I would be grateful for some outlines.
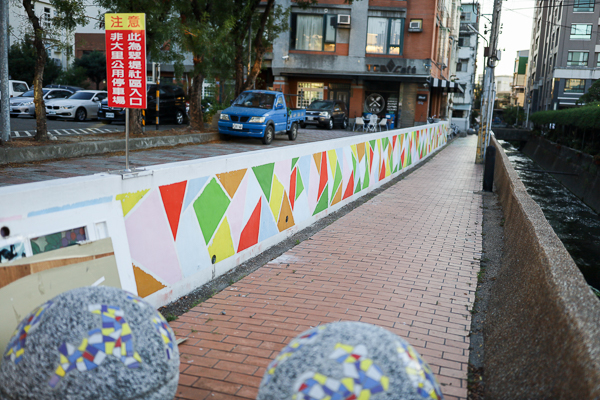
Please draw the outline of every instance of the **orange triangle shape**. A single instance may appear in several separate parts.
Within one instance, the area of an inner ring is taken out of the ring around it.
[[[134,265],[133,264],[134,275],[137,287],[138,295],[143,298],[166,287],[162,284],[149,274],[145,272],[140,268]]]
[[[313,157],[317,168],[317,170],[320,174],[321,168],[321,153],[316,153],[312,155],[314,156]]]
[[[216,175],[219,180],[231,198],[233,198],[238,188],[246,173],[246,168],[241,170],[233,171],[225,173],[218,174]]]
[[[283,204],[282,202],[281,210],[279,216],[279,220],[277,225],[280,232],[291,227],[295,225],[294,219],[287,192],[284,191]]]
[[[363,143],[359,143],[358,145],[357,143],[358,161],[360,162],[363,158],[365,154],[365,144]]]
[[[182,208],[187,182],[183,181],[169,185],[161,186],[159,187],[163,203],[171,229],[172,230],[173,238],[176,239],[181,210]]]
[[[332,201],[331,205],[334,205],[342,200],[342,186],[344,186],[340,184],[336,193]]]

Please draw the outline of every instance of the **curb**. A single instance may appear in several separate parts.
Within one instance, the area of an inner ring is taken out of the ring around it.
[[[113,139],[102,141],[71,143],[56,145],[50,144],[46,146],[14,148],[0,148],[0,165],[5,165],[11,163],[26,163],[28,162],[80,157],[90,155],[96,155],[114,152],[120,152],[125,151],[125,139]],[[205,143],[219,139],[219,133],[201,133],[184,135],[134,138],[129,138],[129,146],[130,150],[140,150],[168,146],[172,147],[183,144],[198,144]]]

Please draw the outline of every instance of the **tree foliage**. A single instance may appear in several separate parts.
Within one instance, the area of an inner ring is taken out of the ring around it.
[[[98,90],[102,81],[106,79],[106,58],[104,53],[99,51],[94,51],[84,55],[80,58],[75,60],[73,65],[77,68],[78,67],[85,69],[86,75],[90,80],[96,84],[96,90]]]
[[[31,85],[34,79],[34,72],[37,56],[35,48],[33,45],[33,37],[26,34],[22,41],[12,44],[8,52],[8,62],[9,74],[13,80],[19,80],[24,81]],[[44,86],[55,82],[61,72],[61,67],[51,58],[48,57],[44,68],[45,72],[43,78],[43,82]]]
[[[82,67],[71,66],[69,69],[63,70],[55,82],[59,84],[75,86],[86,88],[89,86],[88,78],[86,69]]]
[[[599,102],[600,100],[600,80],[596,80],[584,95],[581,96],[577,102],[579,104],[586,103],[584,104],[595,102]]]
[[[539,111],[530,115],[530,120],[537,125],[542,125],[555,124],[561,126],[570,126],[583,129],[600,129],[600,103],[594,103],[586,106],[559,110]]]
[[[521,124],[525,120],[523,108],[518,106],[509,106],[504,109],[503,117],[505,122],[509,125]]]

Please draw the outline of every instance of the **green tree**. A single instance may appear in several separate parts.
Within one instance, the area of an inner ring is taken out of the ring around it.
[[[59,76],[56,81],[59,84],[75,86],[86,88],[89,86],[88,78],[86,69],[82,67],[76,67],[72,65],[69,69],[63,70]]]
[[[104,53],[100,51],[94,51],[87,54],[85,54],[80,58],[75,60],[73,64],[75,68],[80,67],[85,69],[87,77],[96,84],[96,90],[98,90],[102,81],[106,79],[106,58]]]
[[[146,46],[147,60],[155,62],[172,62],[183,58],[171,44],[173,32],[177,30],[178,24],[176,16],[172,13],[173,9],[173,2],[169,1],[141,0],[95,0],[95,4],[104,9],[108,13],[145,13],[146,19]],[[142,129],[141,116],[142,114],[140,109],[130,109],[129,131],[133,134],[142,134]],[[104,28],[104,14],[99,16],[98,27]]]
[[[504,109],[503,116],[504,122],[506,122],[509,126],[522,123],[524,120],[524,112],[522,107],[516,106],[509,106]]]
[[[71,32],[79,25],[85,25],[87,22],[83,0],[51,0],[51,3],[55,10],[55,16],[50,18],[44,17],[39,13],[44,11],[44,7],[36,7],[38,1],[34,0],[21,0],[29,23],[29,27],[32,32],[33,42],[33,46],[36,52],[36,58],[34,68],[34,75],[32,83],[34,87],[34,102],[36,110],[36,134],[35,139],[39,141],[48,141],[45,108],[42,91],[44,74],[47,58],[47,52],[46,47],[48,44],[60,46],[62,42],[61,32]]]
[[[33,38],[29,35],[25,35],[22,41],[13,44],[10,48],[8,54],[9,75],[15,80],[22,80],[31,85],[34,79],[34,70],[37,56],[36,51],[33,45]],[[61,71],[61,67],[56,63],[54,59],[47,58],[43,80],[44,86],[55,82]]]
[[[581,96],[577,102],[577,104],[586,104],[600,101],[600,80],[596,80],[584,95]]]

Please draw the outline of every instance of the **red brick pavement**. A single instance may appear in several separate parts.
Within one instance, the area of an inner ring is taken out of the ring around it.
[[[482,167],[474,164],[476,137],[469,137],[456,140],[429,162],[393,186],[248,276],[170,323],[178,337],[188,337],[187,341],[179,347],[181,355],[181,372],[177,399],[255,399],[266,366],[291,339],[303,331],[319,324],[343,320],[361,321],[381,326],[407,339],[431,366],[439,381],[446,399],[465,399],[467,395],[467,370],[469,351],[470,310],[474,301],[481,248],[482,199],[476,192],[481,189]]]

